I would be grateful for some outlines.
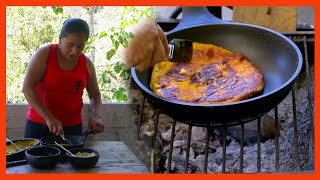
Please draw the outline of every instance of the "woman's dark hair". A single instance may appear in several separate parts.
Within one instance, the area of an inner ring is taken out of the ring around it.
[[[66,36],[70,33],[80,33],[86,36],[87,40],[89,37],[89,27],[86,21],[83,20],[79,18],[71,18],[65,21],[64,20],[63,26],[61,30],[60,36],[59,37],[61,38]]]

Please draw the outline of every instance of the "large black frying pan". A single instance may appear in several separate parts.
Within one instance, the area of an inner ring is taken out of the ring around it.
[[[189,103],[166,99],[157,95],[150,90],[149,85],[152,68],[141,72],[132,67],[131,72],[135,82],[140,88],[145,96],[155,107],[176,120],[191,125],[212,127],[238,125],[241,122],[245,123],[260,117],[268,112],[284,99],[288,94],[292,88],[294,82],[302,67],[302,56],[300,51],[296,45],[289,39],[280,33],[270,29],[254,25],[240,23],[228,22],[223,21],[215,17],[208,11],[206,7],[183,7],[183,15],[181,21],[176,28],[166,34],[169,41],[175,38],[190,39],[197,42],[214,44],[235,52],[239,52],[243,54],[261,70],[263,74],[265,83],[264,90],[261,95],[237,102],[222,104],[201,104]]]
[[[32,148],[30,147],[25,147],[27,148],[22,148],[22,149],[14,153],[6,155],[6,167],[9,167],[19,165],[25,164],[27,163],[25,159],[25,152],[26,150]],[[17,143],[19,141],[35,141],[36,143],[37,144],[33,146],[37,146],[41,143],[40,142],[38,139],[32,138],[22,138],[24,139],[20,139],[12,140],[13,143]],[[10,145],[11,144],[10,142],[6,142],[6,145]]]

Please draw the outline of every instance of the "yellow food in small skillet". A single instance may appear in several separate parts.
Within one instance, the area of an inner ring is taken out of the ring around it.
[[[6,155],[8,155],[18,152],[22,151],[38,144],[40,142],[33,140],[26,140],[22,141],[18,141],[14,142],[15,144],[16,145],[10,144],[6,145]]]
[[[59,144],[62,146],[71,146],[68,144]],[[53,144],[56,146],[58,145]]]
[[[155,65],[152,72],[150,86],[151,90],[158,95],[165,98],[178,101],[202,104],[215,104],[233,102],[246,99],[261,92],[264,88],[264,82],[262,73],[241,53],[236,53],[214,45],[194,42],[193,47],[192,62],[186,63],[171,62],[166,60]]]

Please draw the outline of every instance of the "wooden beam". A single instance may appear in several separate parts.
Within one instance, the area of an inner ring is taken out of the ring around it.
[[[294,32],[296,31],[297,13],[296,6],[242,6],[238,6],[233,8],[233,21],[235,22],[239,22],[258,25],[261,26],[273,29],[277,31],[286,32]]]

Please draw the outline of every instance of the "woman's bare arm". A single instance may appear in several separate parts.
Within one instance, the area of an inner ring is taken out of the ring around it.
[[[50,131],[51,132],[57,135],[61,135],[64,136],[63,128],[61,124],[46,107],[43,102],[42,102],[36,89],[37,84],[43,79],[46,69],[47,60],[49,51],[49,47],[45,45],[45,47],[40,48],[32,57],[28,66],[27,72],[23,83],[23,90],[22,90],[26,99],[31,106],[37,111],[40,116],[44,118],[48,127]]]

